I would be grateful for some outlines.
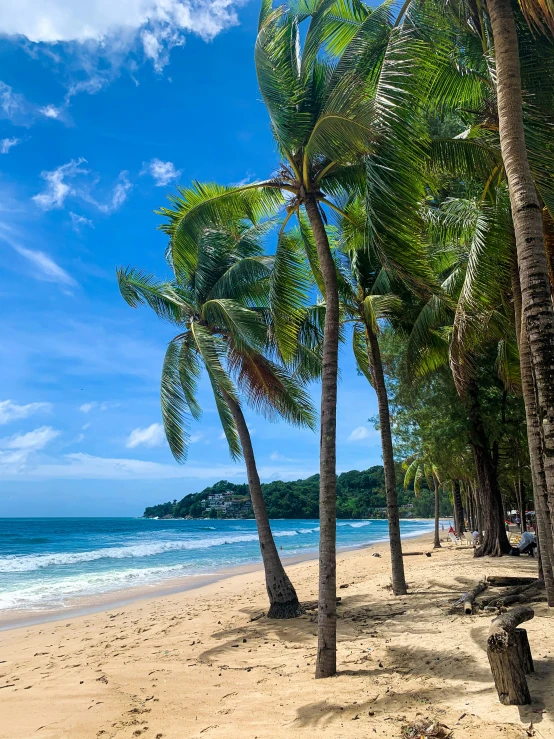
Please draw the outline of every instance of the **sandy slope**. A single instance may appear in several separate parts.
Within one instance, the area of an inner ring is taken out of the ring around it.
[[[339,608],[339,675],[329,680],[313,680],[316,626],[313,615],[286,622],[269,621],[264,617],[251,621],[267,606],[261,572],[237,576],[200,589],[146,601],[98,614],[0,633],[0,738],[5,739],[117,738],[144,737],[148,739],[290,737],[401,737],[404,724],[421,717],[437,718],[453,729],[453,739],[528,737],[526,729],[533,722],[536,737],[554,737],[554,620],[544,604],[536,605],[536,618],[527,625],[537,672],[529,680],[534,704],[524,708],[500,706],[493,688],[484,647],[490,617],[446,615],[443,603],[485,574],[534,574],[537,562],[528,558],[474,561],[469,550],[456,550],[449,544],[431,557],[411,556],[405,559],[411,595],[396,600],[390,593],[386,544],[340,555],[339,568],[342,602]],[[303,601],[315,598],[317,562],[293,565],[289,571]],[[408,552],[430,547],[429,536],[404,543]]]

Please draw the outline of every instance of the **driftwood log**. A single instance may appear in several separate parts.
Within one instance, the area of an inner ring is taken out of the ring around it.
[[[462,596],[463,600],[463,605],[464,613],[468,615],[472,614],[473,610],[473,605],[475,600],[477,596],[481,593],[488,587],[487,582],[481,582],[470,591],[466,593]]]
[[[526,675],[533,671],[533,663],[526,630],[517,628],[523,622],[530,620],[535,616],[532,608],[528,606],[519,606],[493,620],[487,642],[487,652],[492,674],[500,701],[503,705],[523,705],[531,702]]]

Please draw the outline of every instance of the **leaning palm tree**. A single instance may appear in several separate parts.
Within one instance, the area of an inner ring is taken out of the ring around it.
[[[173,455],[180,463],[186,460],[189,436],[188,416],[199,419],[201,412],[196,396],[196,386],[203,367],[208,375],[217,409],[232,458],[244,457],[254,515],[256,521],[270,605],[268,616],[272,618],[293,618],[303,612],[296,593],[281,563],[271,530],[256,465],[251,437],[242,409],[243,397],[256,410],[270,417],[278,416],[296,425],[313,427],[314,413],[308,397],[303,389],[302,369],[293,376],[282,364],[269,357],[275,350],[268,308],[270,292],[276,280],[283,280],[284,269],[276,279],[273,258],[263,257],[259,237],[265,228],[238,221],[226,230],[207,230],[199,237],[195,267],[178,273],[176,278],[164,282],[136,269],[119,269],[117,275],[122,296],[133,308],[146,303],[162,318],[176,325],[178,333],[168,346],[163,366],[161,385],[161,407],[166,436]],[[317,357],[308,346],[298,347],[293,359],[299,365],[310,354],[312,365],[317,365]]]
[[[304,210],[315,249],[305,239],[308,258],[319,275],[326,305],[324,331],[320,426],[320,565],[316,677],[332,676],[336,671],[336,408],[338,367],[339,305],[337,276],[325,225],[328,213],[343,213],[343,200],[357,190],[365,189],[371,215],[372,237],[377,245],[383,228],[388,230],[397,262],[403,265],[405,240],[413,238],[409,213],[421,195],[421,186],[413,181],[421,153],[413,141],[417,127],[414,78],[410,73],[424,60],[423,45],[413,39],[408,25],[395,29],[391,2],[371,12],[362,3],[354,2],[361,24],[345,37],[336,15],[347,4],[322,0],[300,4],[297,11],[285,6],[274,9],[268,0],[263,1],[255,50],[256,69],[261,93],[270,117],[272,129],[282,161],[272,178],[242,186],[224,187],[211,184],[195,184],[171,199],[172,207],[159,211],[168,218],[164,229],[170,238],[169,254],[177,273],[194,259],[198,234],[209,224],[223,224],[237,213],[248,213],[252,218],[282,212],[281,236],[289,219]],[[299,24],[310,21],[302,42]],[[288,351],[276,333],[277,341],[286,360]],[[389,166],[381,166],[386,151]]]

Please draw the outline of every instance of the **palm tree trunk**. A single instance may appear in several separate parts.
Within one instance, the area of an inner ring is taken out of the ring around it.
[[[373,385],[377,396],[384,472],[392,572],[392,587],[394,595],[403,595],[407,593],[407,587],[405,577],[403,559],[395,472],[393,448],[388,397],[385,382],[379,343],[377,337],[371,328],[366,325],[366,333],[370,357],[370,369],[373,380]]]
[[[511,0],[487,0],[495,50],[500,143],[508,183],[515,234],[522,300],[523,325],[528,342],[536,395],[536,409],[543,446],[543,455],[550,524],[554,525],[554,312],[544,240],[541,208],[530,170],[524,133],[520,66],[517,33]]]
[[[456,536],[461,537],[465,530],[464,521],[464,515],[462,499],[459,480],[453,480],[453,496],[454,508],[456,515]]]
[[[319,506],[320,528],[319,559],[318,640],[318,646],[315,678],[324,678],[336,674],[336,426],[339,322],[339,302],[336,270],[327,235],[316,198],[313,194],[307,192],[304,203],[307,215],[311,226],[325,289],[326,306],[324,328],[320,420],[320,483]]]
[[[239,404],[222,388],[222,392],[232,414],[238,433],[246,466],[250,496],[257,527],[260,546],[264,567],[267,591],[270,603],[270,607],[267,616],[275,619],[294,618],[303,614],[304,610],[300,604],[295,590],[286,573],[280,559],[270,526],[265,502],[262,491],[250,435],[245,419]]]
[[[440,499],[439,490],[439,484],[437,479],[435,475],[433,475],[434,487],[435,506],[434,515],[434,548],[441,548],[439,529]]]
[[[475,556],[493,556],[497,557],[510,552],[511,548],[505,530],[503,504],[488,440],[483,422],[478,394],[478,387],[476,382],[473,378],[468,384],[465,399],[470,429],[470,445],[472,449],[478,484],[478,494],[480,505],[480,518],[479,523],[482,527],[483,539],[481,546],[475,549]]]
[[[540,422],[537,412],[535,387],[532,373],[530,352],[526,332],[522,330],[522,301],[518,270],[512,268],[512,289],[514,304],[516,335],[519,348],[522,389],[526,414],[526,421],[534,504],[536,517],[538,543],[540,547],[542,571],[544,575],[545,587],[549,606],[554,606],[554,544],[548,511],[548,496],[545,473]]]

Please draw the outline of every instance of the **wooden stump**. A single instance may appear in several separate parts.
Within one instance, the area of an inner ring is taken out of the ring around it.
[[[527,631],[524,629],[517,628],[514,632],[516,648],[517,648],[520,660],[525,674],[530,674],[534,672],[534,666],[528,638]]]
[[[527,681],[525,676],[534,670],[533,663],[526,630],[516,628],[521,623],[534,617],[534,610],[527,606],[521,606],[504,614],[493,621],[487,642],[487,653],[493,677],[500,702],[505,705],[523,705],[531,702]]]

